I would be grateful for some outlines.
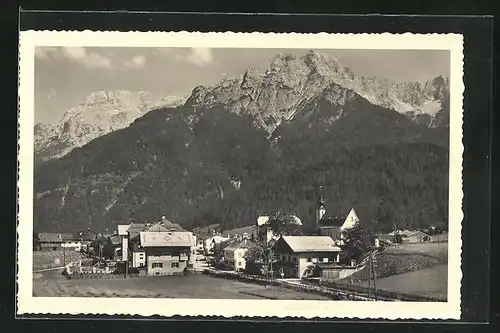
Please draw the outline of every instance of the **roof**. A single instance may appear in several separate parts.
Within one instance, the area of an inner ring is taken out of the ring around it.
[[[398,234],[403,237],[410,237],[418,234],[422,234],[426,236],[430,236],[429,235],[419,230],[398,230],[397,233]],[[389,236],[394,236],[395,234],[394,230],[393,232],[388,233]]]
[[[259,216],[257,220],[257,225],[260,226],[264,225],[265,224],[269,221],[269,216]]]
[[[344,267],[336,263],[323,263],[317,262],[319,263],[315,263],[315,267],[316,266],[321,269],[337,269],[342,268]]]
[[[140,238],[141,246],[146,247],[190,247],[195,245],[193,235],[191,232],[140,232]]]
[[[326,216],[328,217],[324,217],[317,223],[321,226],[326,226],[324,227],[330,226],[341,227],[344,223],[345,222],[345,218],[340,216],[341,217],[337,216],[336,217]]]
[[[234,250],[242,248],[249,248],[255,245],[255,243],[248,239],[241,239],[243,240],[233,242],[224,249],[227,250]]]
[[[146,230],[149,232],[166,232],[170,230],[168,229],[161,224],[161,222],[159,222],[157,223],[149,228],[149,229]]]
[[[210,225],[203,227],[197,227],[193,229],[193,232],[199,235],[211,235],[213,230],[219,227],[221,225],[219,224],[210,224]]]
[[[129,237],[131,239],[138,236],[141,231],[145,231],[151,225],[148,223],[131,223],[128,229]]]
[[[82,233],[81,239],[84,241],[92,241],[96,240],[97,236],[97,234],[93,233],[84,233],[83,235]]]
[[[123,236],[127,235],[128,230],[130,226],[129,224],[127,225],[118,225],[117,227],[118,231],[118,235]]]
[[[213,235],[215,236],[211,236],[205,239],[205,241],[209,240],[217,242],[220,241],[224,241],[232,239],[228,237],[224,237],[220,235]]]
[[[173,231],[185,231],[179,224],[173,223],[166,218],[164,217],[161,218],[163,219],[156,223],[156,225],[160,224],[165,228],[168,230]]]
[[[122,239],[120,235],[111,235],[107,237],[111,243],[111,244],[116,245],[118,245],[122,243]]]
[[[245,233],[251,234],[255,232],[256,228],[256,227],[252,225],[253,226],[247,226],[233,229],[224,231],[222,232],[222,236],[227,237],[228,237],[231,235],[241,235]]]
[[[41,242],[62,242],[70,240],[73,240],[74,238],[72,234],[64,233],[41,233],[38,235],[40,243]]]
[[[331,237],[327,236],[282,236],[281,239],[288,244],[289,247],[295,252],[337,252],[341,251],[340,247],[336,246],[334,241]]]

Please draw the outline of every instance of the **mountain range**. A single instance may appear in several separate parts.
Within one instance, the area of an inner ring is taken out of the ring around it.
[[[448,192],[449,79],[440,75],[427,81],[397,82],[383,79],[359,77],[332,57],[311,50],[301,58],[279,53],[262,73],[251,67],[240,76],[224,79],[216,85],[195,87],[185,103],[175,107],[160,107],[146,113],[127,125],[74,146],[66,155],[41,162],[35,169],[35,229],[46,231],[72,231],[90,228],[97,230],[112,229],[117,224],[133,221],[153,221],[164,215],[187,228],[219,223],[226,229],[252,224],[259,215],[281,210],[299,215],[307,227],[314,228],[313,219],[318,187],[322,185],[329,214],[342,215],[354,207],[362,219],[379,223],[379,229],[392,229],[394,224],[406,228],[424,227],[432,224],[446,226]]]
[[[133,121],[152,109],[164,106],[177,106],[184,102],[182,98],[172,96],[162,97],[143,91],[137,92],[118,90],[114,91],[97,91],[86,97],[79,105],[66,111],[58,123],[52,125],[48,124],[37,123],[34,128],[35,142],[35,155],[39,161],[62,157],[76,147],[82,146],[100,136],[105,135],[113,131],[127,127]]]

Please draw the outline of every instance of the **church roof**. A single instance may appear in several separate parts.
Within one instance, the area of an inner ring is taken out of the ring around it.
[[[330,216],[325,216],[318,222],[320,226],[333,226],[340,227],[344,224],[345,220],[345,217],[339,216],[334,217]]]

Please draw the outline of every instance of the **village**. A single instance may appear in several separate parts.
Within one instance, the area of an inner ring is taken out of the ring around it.
[[[442,300],[447,296],[444,289],[439,297],[428,293],[413,293],[384,287],[384,279],[414,273],[420,269],[429,269],[446,263],[447,257],[442,255],[443,250],[447,254],[447,234],[438,231],[431,235],[420,230],[395,230],[389,233],[365,235],[359,217],[353,207],[345,217],[328,215],[322,194],[315,204],[315,220],[318,232],[314,234],[303,233],[301,220],[297,215],[278,212],[267,216],[258,216],[254,225],[227,231],[220,230],[218,224],[186,230],[164,216],[152,223],[134,223],[118,225],[116,230],[107,234],[97,234],[90,231],[81,232],[76,235],[66,234],[42,233],[34,235],[34,256],[38,253],[62,253],[62,257],[56,255],[43,266],[34,266],[35,271],[51,270],[62,268],[62,274],[68,279],[119,279],[133,278],[146,279],[153,276],[184,276],[198,274],[220,278],[241,280],[250,283],[283,285],[303,291],[334,295],[337,299],[353,297],[365,300],[419,300],[426,297],[430,300]],[[435,248],[440,252],[431,262],[429,253],[436,253]],[[395,257],[402,262],[398,264],[393,262]]]

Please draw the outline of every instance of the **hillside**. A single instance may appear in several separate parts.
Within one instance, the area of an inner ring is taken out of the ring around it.
[[[151,111],[134,121],[130,126],[99,137],[59,158],[39,165],[35,171],[35,230],[54,231],[74,231],[90,227],[96,230],[113,229],[116,224],[132,221],[153,221],[164,215],[187,228],[219,223],[224,230],[253,224],[259,214],[268,214],[279,209],[298,214],[307,227],[312,227],[314,207],[319,185],[323,186],[328,211],[332,214],[346,214],[352,206],[365,221],[377,220],[382,228],[391,228],[395,220],[401,228],[424,227],[431,224],[444,225],[447,219],[448,175],[448,137],[445,81],[437,79],[427,83],[402,86],[381,80],[357,80],[349,71],[313,52],[298,60],[279,55],[264,73],[245,74],[240,78],[225,80],[215,87],[197,87],[184,105],[174,108],[164,108]],[[426,113],[417,107],[431,101],[440,102],[444,108],[435,113],[428,122],[416,121],[414,115]],[[395,101],[403,101],[414,108],[412,116],[397,106]],[[347,88],[349,77],[353,84]]]

